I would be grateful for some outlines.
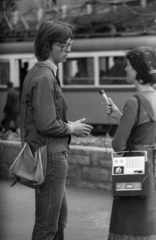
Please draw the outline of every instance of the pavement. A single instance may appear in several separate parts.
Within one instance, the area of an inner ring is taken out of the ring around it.
[[[80,188],[71,186],[67,186],[68,212],[68,223],[65,232],[65,240],[107,240],[108,235],[110,218],[112,203],[112,199],[111,192],[103,190]],[[31,240],[31,236],[34,224],[35,204],[34,190],[26,187],[17,183],[14,187],[10,187],[12,180],[10,179],[0,179],[0,240]]]

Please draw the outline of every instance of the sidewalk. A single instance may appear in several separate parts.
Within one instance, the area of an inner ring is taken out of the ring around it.
[[[112,200],[111,193],[106,191],[100,190],[72,187],[67,185],[68,211],[68,222],[67,227],[65,231],[65,240],[107,240],[109,225],[110,216],[112,204]],[[34,198],[34,190],[23,186],[17,183],[13,188],[9,187],[13,180],[5,179],[0,179],[0,240],[31,240],[31,235],[34,223],[34,215],[35,211]]]

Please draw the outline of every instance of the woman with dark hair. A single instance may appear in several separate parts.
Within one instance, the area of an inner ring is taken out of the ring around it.
[[[40,192],[36,191],[35,197],[36,201],[35,226],[33,231],[32,240],[64,240],[64,228],[66,227],[67,219],[67,207],[65,186],[67,173],[68,169],[67,156],[71,135],[80,137],[84,137],[88,135],[93,127],[82,122],[86,119],[81,119],[74,122],[67,122],[66,113],[68,106],[60,86],[57,76],[58,63],[62,63],[65,62],[69,52],[71,51],[73,34],[71,26],[62,22],[46,21],[41,24],[36,37],[34,49],[38,61],[28,73],[24,81],[21,103],[21,136],[22,142],[27,142],[34,153],[39,148],[47,143],[47,170],[44,184],[40,188]]]
[[[123,109],[123,115],[113,101],[109,97],[109,103],[106,103],[107,114],[117,120],[119,124],[116,133],[112,142],[112,146],[115,152],[137,150],[150,150],[156,143],[156,92],[153,88],[153,86],[156,82],[156,50],[151,47],[139,47],[132,50],[127,53],[127,65],[125,69],[127,76],[127,82],[135,85],[137,91],[136,95],[127,100]],[[156,201],[155,178],[155,172],[153,158],[148,156],[147,176],[144,182],[147,186],[147,195],[144,199],[138,196],[114,198],[111,216],[109,235],[108,240],[152,240],[156,239]]]

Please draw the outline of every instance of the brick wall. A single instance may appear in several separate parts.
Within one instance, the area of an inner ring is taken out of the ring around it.
[[[69,167],[67,179],[67,184],[75,186],[93,188],[97,188],[111,190],[111,153],[112,149],[108,148],[109,149],[94,147],[75,146],[71,145],[68,154],[68,159]],[[18,154],[21,148],[20,142],[12,141],[0,141],[0,177],[11,177],[8,170],[10,166]]]
[[[68,183],[72,185],[83,187],[96,188],[98,188],[110,190],[111,188],[111,153],[112,149],[105,149],[96,147],[72,146],[71,145],[68,155],[69,168],[67,182]]]

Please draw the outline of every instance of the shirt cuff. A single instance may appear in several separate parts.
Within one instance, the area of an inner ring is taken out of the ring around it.
[[[74,132],[74,128],[73,124],[68,124],[68,126],[71,136]]]

